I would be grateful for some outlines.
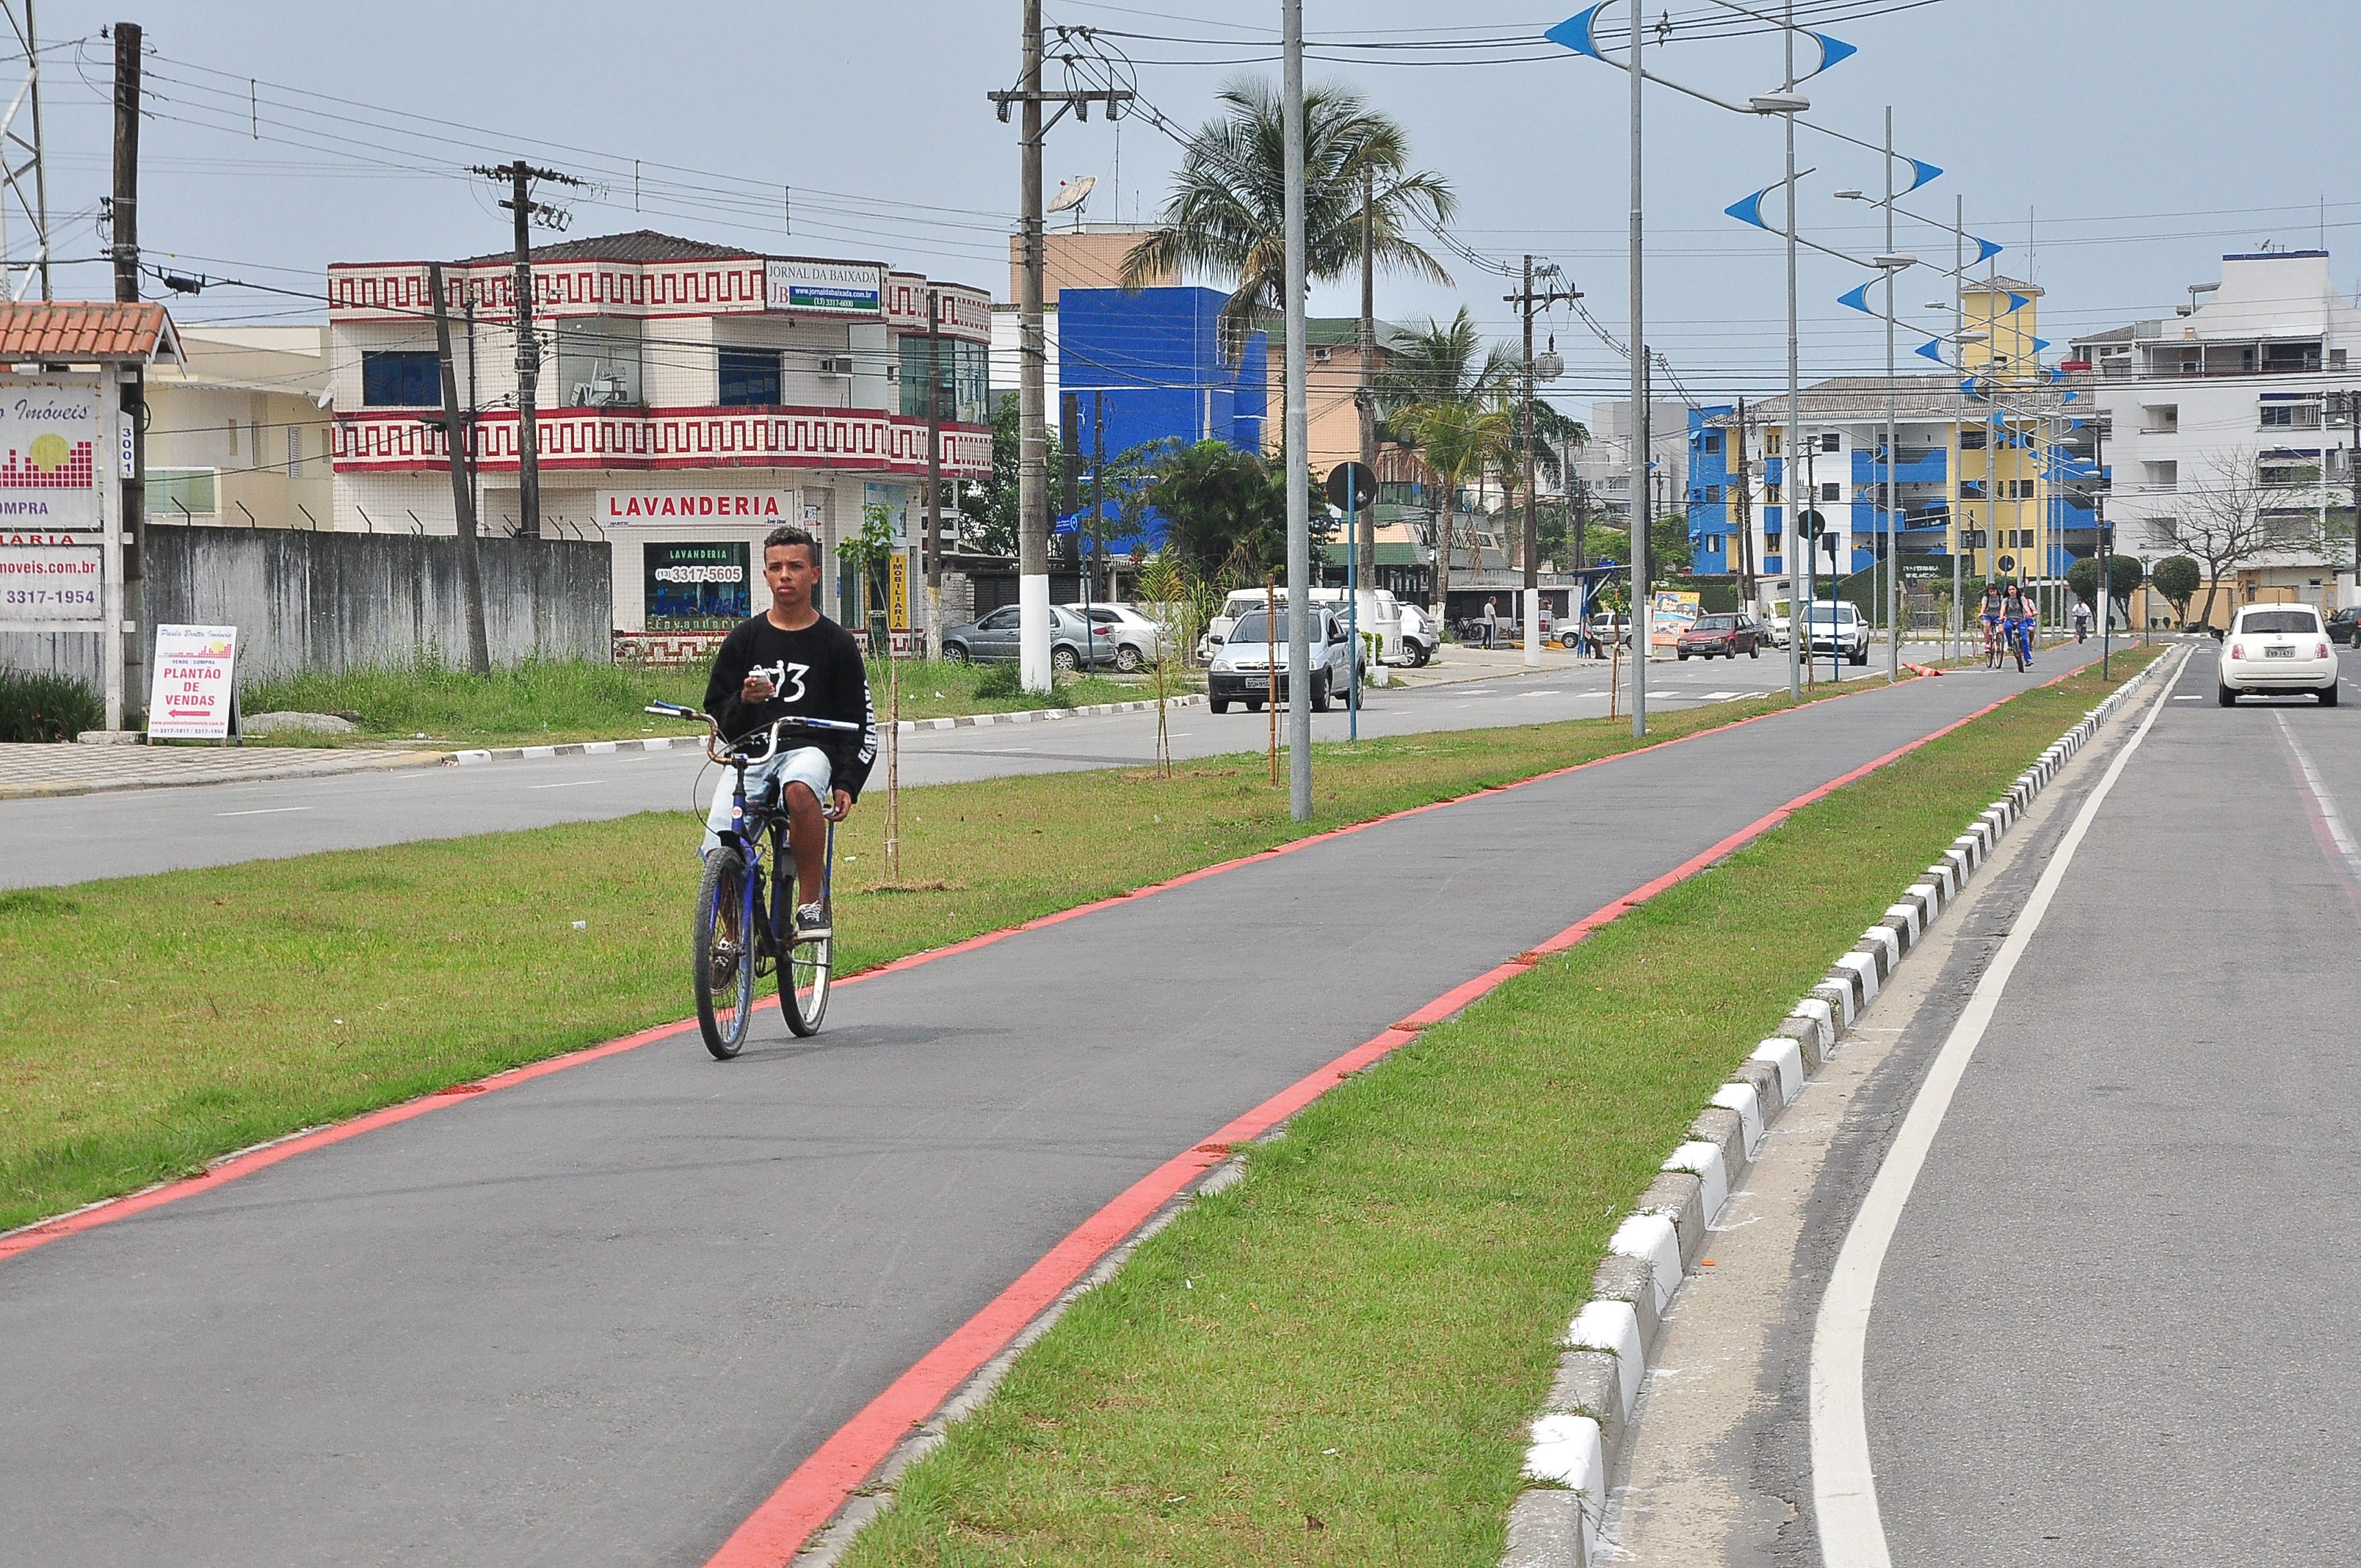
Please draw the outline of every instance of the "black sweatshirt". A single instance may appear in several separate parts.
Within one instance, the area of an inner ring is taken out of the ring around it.
[[[837,720],[861,725],[858,733],[785,729],[781,736],[782,751],[807,745],[820,749],[830,760],[833,787],[857,798],[874,762],[876,739],[862,652],[851,634],[824,617],[796,631],[780,630],[763,614],[744,621],[726,637],[714,656],[705,703],[706,710],[719,718],[723,735],[733,740],[762,730],[782,715]],[[749,673],[767,676],[774,692],[771,699],[759,705],[746,703],[740,693]]]

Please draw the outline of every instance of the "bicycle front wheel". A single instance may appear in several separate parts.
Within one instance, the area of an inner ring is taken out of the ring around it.
[[[791,1031],[798,1036],[808,1036],[818,1031],[829,1001],[833,938],[794,942],[778,974],[781,1008]]]
[[[732,1059],[742,1048],[752,1010],[755,962],[745,924],[746,866],[738,850],[727,844],[708,855],[697,899],[691,953],[694,987],[700,1029],[709,1052],[718,1059]]]

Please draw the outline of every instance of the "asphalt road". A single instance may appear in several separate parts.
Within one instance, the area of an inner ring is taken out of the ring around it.
[[[2344,1004],[2361,965],[2361,863],[2329,827],[2298,753],[2345,824],[2361,820],[2361,716],[2300,699],[2215,707],[2211,646],[2191,659],[2157,725],[2101,809],[1961,1082],[1886,1256],[1871,1321],[1865,1406],[1886,1531],[1895,1564],[2351,1563],[2361,1534],[2361,1467],[2350,1431],[2361,1354],[2350,1325],[2361,1288],[2361,1156],[2351,1117],[2361,1082]]]
[[[98,878],[619,817],[653,809],[702,813],[715,776],[699,753],[676,751],[579,756],[308,779],[0,801],[0,888],[55,884]],[[901,777],[909,785],[1151,762],[1155,752],[1153,712],[922,732],[902,738]],[[1570,666],[1469,684],[1375,691],[1361,718],[1362,734],[1382,736],[1599,716],[1608,711],[1605,666]],[[1651,668],[1651,704],[1669,709],[1785,687],[1785,655],[1773,650],[1758,660],[1675,663]],[[1259,749],[1268,740],[1268,714],[1213,715],[1202,707],[1171,710],[1173,754],[1198,757]],[[1341,711],[1313,718],[1315,740],[1345,740],[1348,720]],[[1868,670],[1843,669],[1848,679],[1883,678],[1876,652]]]
[[[608,1057],[302,1154],[239,1180],[20,1255],[0,1266],[0,1505],[9,1560],[43,1563],[697,1563],[824,1438],[1079,1223],[1141,1175],[1419,1005],[1685,860],[1800,793],[1991,701],[1998,676],[1914,681],[1393,821],[845,989],[816,1041],[794,1042],[767,1011],[745,1058],[717,1065],[692,1036]]]

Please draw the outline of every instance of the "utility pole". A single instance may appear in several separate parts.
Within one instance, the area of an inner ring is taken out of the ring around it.
[[[557,171],[534,167],[521,158],[497,168],[474,167],[473,171],[510,184],[511,195],[499,203],[512,213],[513,231],[519,479],[519,532],[528,538],[540,538],[540,489],[538,466],[537,389],[539,354],[533,321],[534,290],[531,266],[529,227],[536,220],[554,229],[564,227],[568,216],[562,209],[533,200],[533,189],[537,181],[580,188],[586,181]]]
[[[1047,693],[1051,687],[1051,669],[1046,409],[1046,342],[1043,319],[1044,232],[1042,149],[1045,132],[1070,110],[1086,120],[1090,103],[1103,103],[1111,120],[1137,95],[1121,89],[1043,91],[1041,0],[1024,0],[1019,85],[1014,90],[988,93],[1005,125],[1014,105],[1020,111],[1020,199],[1019,561],[1020,682],[1025,690]],[[1057,114],[1045,122],[1041,108],[1050,102],[1059,105]]]
[[[134,453],[133,476],[121,481],[124,628],[115,633],[123,639],[123,721],[126,728],[141,728],[133,716],[143,716],[148,684],[145,676],[144,563],[147,528],[144,491],[146,411],[143,367],[126,364],[118,373],[121,415],[132,422]],[[139,253],[137,233],[138,139],[142,83],[142,30],[137,23],[118,22],[111,28],[115,50],[114,128],[111,206],[115,297],[118,302],[136,303],[139,301]]]
[[[1291,820],[1306,822],[1312,816],[1310,623],[1311,620],[1308,469],[1308,415],[1305,331],[1306,248],[1306,185],[1301,0],[1282,0],[1282,106],[1285,309],[1283,478],[1287,488],[1287,552],[1289,575],[1289,728]],[[1346,664],[1348,681],[1357,667],[1358,650],[1350,650]]]
[[[928,659],[939,661],[941,655],[941,606],[942,556],[940,499],[941,383],[940,291],[929,288],[928,362],[926,410],[928,424],[928,457],[927,507],[924,543],[925,596],[925,642]]]
[[[1375,409],[1374,225],[1374,168],[1364,165],[1361,221],[1361,296],[1358,343],[1358,385],[1356,394],[1361,462],[1374,474],[1377,461],[1377,418]],[[1358,559],[1373,585],[1376,579],[1376,510],[1374,503],[1357,510]]]
[[[447,466],[454,500],[456,543],[462,585],[469,669],[478,678],[490,674],[475,510],[466,454],[473,444],[474,428],[459,409],[444,272],[440,263],[429,263],[428,279],[434,307],[443,414],[439,422],[445,435]]]
[[[1882,499],[1885,522],[1885,565],[1889,606],[1889,683],[1898,682],[1902,637],[1901,543],[1898,527],[1896,470],[1898,465],[1897,390],[1895,366],[1895,305],[1896,269],[1889,265],[1884,270],[1886,290],[1885,309],[1886,411],[1883,495]],[[1893,112],[1890,104],[1885,108],[1883,148],[1884,198],[1882,204],[1884,221],[1884,256],[1891,257],[1894,250],[1894,227]]]
[[[1505,302],[1521,307],[1522,334],[1522,402],[1521,429],[1524,510],[1522,545],[1524,574],[1522,611],[1526,665],[1540,666],[1539,607],[1539,532],[1535,470],[1534,406],[1537,396],[1536,365],[1533,344],[1535,310],[1582,298],[1577,291],[1554,287],[1537,293],[1533,285],[1533,258],[1529,253],[1523,257],[1522,281],[1520,292],[1504,297]]]
[[[1781,467],[1789,605],[1789,683],[1791,702],[1800,702],[1808,659],[1805,641],[1808,634],[1808,600],[1806,596],[1807,563],[1802,554],[1817,544],[1801,537],[1795,467],[1800,428],[1800,395],[1797,299],[1797,218],[1795,114],[1783,115],[1784,136],[1784,243],[1787,329],[1788,414]],[[1795,88],[1794,7],[1791,0],[1783,11],[1784,92],[1791,95]]]

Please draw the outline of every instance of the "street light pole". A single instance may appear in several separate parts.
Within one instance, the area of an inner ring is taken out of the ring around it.
[[[1886,542],[1885,565],[1889,595],[1889,682],[1898,681],[1902,630],[1901,548],[1897,521],[1897,395],[1895,363],[1895,290],[1899,268],[1885,266],[1885,368],[1887,400],[1883,500]],[[1895,197],[1893,170],[1893,112],[1890,104],[1884,110],[1883,165],[1884,172],[1884,255],[1890,258],[1894,250],[1894,219]]]
[[[1812,547],[1801,539],[1796,495],[1795,459],[1800,430],[1800,400],[1798,328],[1798,265],[1795,115],[1784,115],[1786,339],[1788,386],[1788,417],[1782,466],[1789,585],[1789,683],[1791,701],[1801,701],[1804,667],[1803,641],[1808,634],[1807,602],[1803,599],[1806,564],[1798,561],[1802,549]],[[1784,16],[1783,42],[1784,49],[1783,92],[1793,94],[1795,85],[1793,0],[1787,0]]]
[[[1282,7],[1285,272],[1285,384],[1283,476],[1287,488],[1287,552],[1289,576],[1288,698],[1291,819],[1302,823],[1312,816],[1309,496],[1306,489],[1308,420],[1305,360],[1306,208],[1301,0],[1285,0]]]
[[[1639,0],[1631,0],[1629,47],[1629,247],[1631,444],[1629,490],[1631,500],[1630,584],[1633,636],[1631,733],[1636,740],[1646,735],[1646,667],[1651,629],[1644,578],[1649,521],[1646,431],[1647,366],[1643,308],[1642,32]],[[1792,176],[1793,115],[1787,117]],[[1788,38],[1790,88],[1792,84],[1792,30]],[[1792,242],[1789,291],[1793,294]]]

